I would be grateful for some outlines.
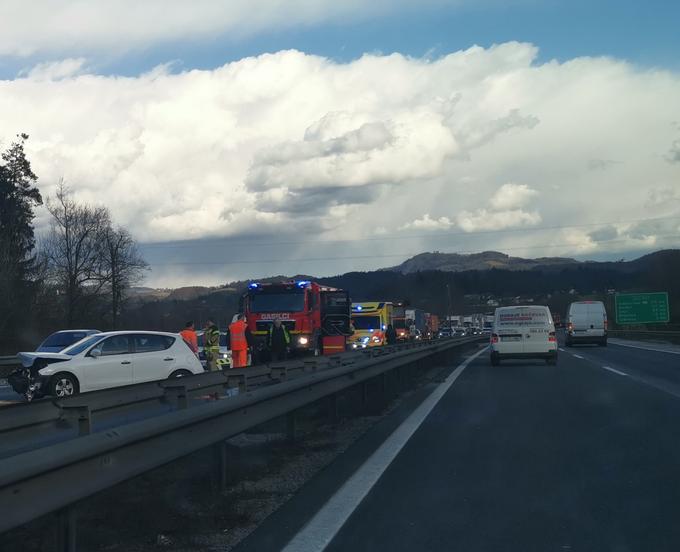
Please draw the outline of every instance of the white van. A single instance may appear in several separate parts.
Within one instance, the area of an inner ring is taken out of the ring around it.
[[[604,305],[601,301],[581,301],[570,304],[567,315],[567,321],[566,346],[571,346],[577,343],[595,343],[602,346],[607,346],[607,314]]]
[[[547,306],[532,305],[528,306],[501,307],[496,309],[494,323],[490,340],[491,358],[491,364],[495,366],[499,365],[501,360],[516,358],[521,359],[538,358],[545,359],[546,363],[553,365],[557,363],[557,342],[554,325],[550,311]]]

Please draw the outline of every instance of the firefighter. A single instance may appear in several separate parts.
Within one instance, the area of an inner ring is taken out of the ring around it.
[[[189,321],[185,324],[185,328],[179,333],[182,337],[194,354],[198,355],[198,343],[197,336],[194,325],[194,321]]]
[[[290,344],[290,336],[286,327],[282,324],[280,319],[276,318],[269,329],[267,344],[272,354],[272,360],[279,361],[284,361],[287,357],[288,348]]]
[[[246,333],[247,327],[244,314],[240,314],[235,322],[234,322],[229,326],[230,344],[232,355],[232,368],[241,368],[247,366],[248,344]]]
[[[219,355],[219,339],[220,335],[219,330],[212,320],[208,319],[204,331],[204,349],[208,371],[218,371],[219,369],[218,363]]]

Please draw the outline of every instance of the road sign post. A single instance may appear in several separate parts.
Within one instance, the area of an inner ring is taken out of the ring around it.
[[[620,325],[630,325],[656,323],[668,323],[670,318],[668,292],[653,292],[651,293],[628,293],[622,294],[618,292],[615,296],[616,322]]]

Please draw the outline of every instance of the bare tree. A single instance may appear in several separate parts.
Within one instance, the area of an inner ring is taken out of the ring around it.
[[[131,285],[140,281],[144,271],[148,269],[148,265],[140,255],[132,235],[126,229],[108,227],[104,234],[102,244],[102,278],[107,282],[106,286],[109,296],[111,320],[113,329],[117,327],[121,311],[125,298],[125,292]]]
[[[59,184],[55,198],[48,199],[47,208],[52,216],[51,230],[45,241],[44,247],[52,281],[64,296],[65,321],[70,327],[75,323],[91,299],[98,297],[109,281],[102,275],[105,271],[102,249],[106,234],[111,226],[109,211],[103,207],[97,207],[76,203],[63,181]]]

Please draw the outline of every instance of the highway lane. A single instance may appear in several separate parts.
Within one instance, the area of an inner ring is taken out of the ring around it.
[[[553,551],[578,550],[596,551],[680,550],[680,443],[676,437],[680,400],[674,392],[678,355],[613,346],[605,348],[573,348],[561,353],[557,368],[538,362],[509,362],[492,369],[485,354],[473,361],[457,379],[389,465],[332,540],[326,550],[380,550]]]

